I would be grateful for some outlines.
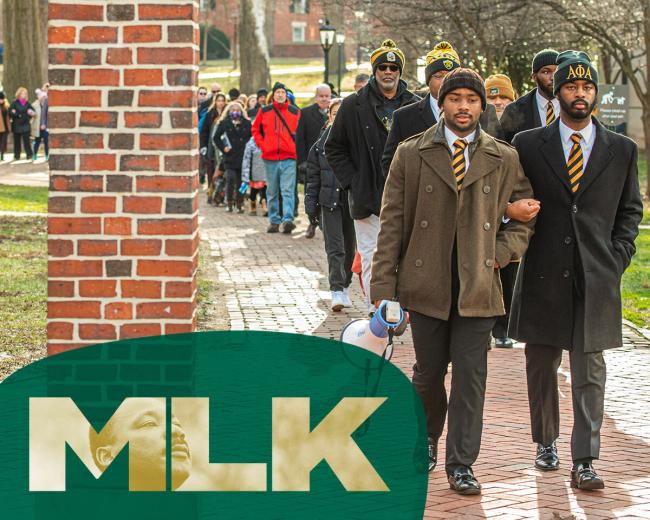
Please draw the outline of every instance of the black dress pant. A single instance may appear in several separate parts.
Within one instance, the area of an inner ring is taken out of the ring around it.
[[[606,367],[602,352],[584,352],[584,303],[581,298],[574,298],[574,322],[573,345],[569,352],[573,411],[574,419],[571,442],[572,461],[583,461],[599,458],[600,442],[600,430],[603,422]],[[525,344],[527,382],[533,441],[547,446],[556,440],[559,435],[560,420],[557,372],[561,362],[563,351],[561,347],[539,344]]]
[[[503,298],[506,314],[496,318],[496,322],[492,332],[492,336],[497,339],[502,339],[507,337],[510,308],[513,295],[514,287],[519,266],[519,262],[512,262],[500,270],[500,276],[503,292]]]
[[[22,152],[21,145],[24,145],[25,152],[28,159],[32,158],[33,153],[30,141],[30,132],[16,134],[18,133],[13,133],[14,143],[14,156],[15,160],[19,160]]]
[[[350,215],[349,210],[347,192],[341,198],[342,202],[340,206],[334,209],[322,208],[321,215],[321,221],[328,261],[330,291],[341,291],[350,285],[352,278],[352,267],[356,250],[356,240],[354,222]]]
[[[458,466],[471,466],[476,460],[480,450],[483,422],[483,412],[487,372],[487,350],[491,331],[496,318],[469,318],[459,316],[455,301],[449,319],[445,321],[410,311],[410,320],[416,358],[413,377],[413,383],[423,403],[429,436],[436,443],[443,432],[446,414],[448,417],[448,427],[446,449],[446,468],[448,473]],[[448,403],[444,383],[449,361],[452,365],[451,390]]]

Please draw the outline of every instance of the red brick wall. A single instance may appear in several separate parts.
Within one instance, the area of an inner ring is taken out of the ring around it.
[[[198,3],[193,0],[134,0],[128,3],[74,0],[51,0],[49,5],[50,115],[51,176],[48,229],[48,350],[50,354],[106,340],[191,331],[195,328],[198,227],[197,133],[194,88],[197,83],[198,43]]]

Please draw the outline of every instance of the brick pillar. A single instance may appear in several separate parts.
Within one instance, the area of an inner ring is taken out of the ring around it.
[[[143,0],[117,1],[51,0],[49,5],[50,159],[51,174],[48,228],[48,354],[104,341],[141,336],[188,332],[195,329],[198,234],[198,137],[196,131],[195,87],[198,73],[198,3],[194,0]]]

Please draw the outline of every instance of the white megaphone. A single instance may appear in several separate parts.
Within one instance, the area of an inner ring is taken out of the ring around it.
[[[398,302],[383,300],[370,320],[366,319],[352,320],[342,331],[340,339],[343,343],[348,343],[368,350],[380,356],[385,356],[388,360],[392,355],[392,345],[389,345],[389,340],[394,336],[403,334],[407,324],[407,315],[401,307]],[[391,346],[389,353],[386,349]]]

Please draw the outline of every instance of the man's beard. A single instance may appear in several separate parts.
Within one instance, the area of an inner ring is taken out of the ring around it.
[[[379,86],[382,91],[389,92],[394,89],[397,84],[399,80],[397,77],[391,84],[389,84],[384,80],[380,80],[376,78],[377,85]]]
[[[544,85],[539,81],[537,81],[537,86],[540,91],[544,94],[547,99],[551,99],[554,97],[553,94],[553,89],[551,84],[551,88]]]
[[[576,120],[583,120],[590,117],[596,105],[596,100],[591,105],[585,100],[576,100],[571,103],[566,102],[562,97],[559,97],[559,101],[562,111],[568,115],[571,119]],[[583,102],[588,106],[584,109],[576,109],[573,105],[579,101]]]

